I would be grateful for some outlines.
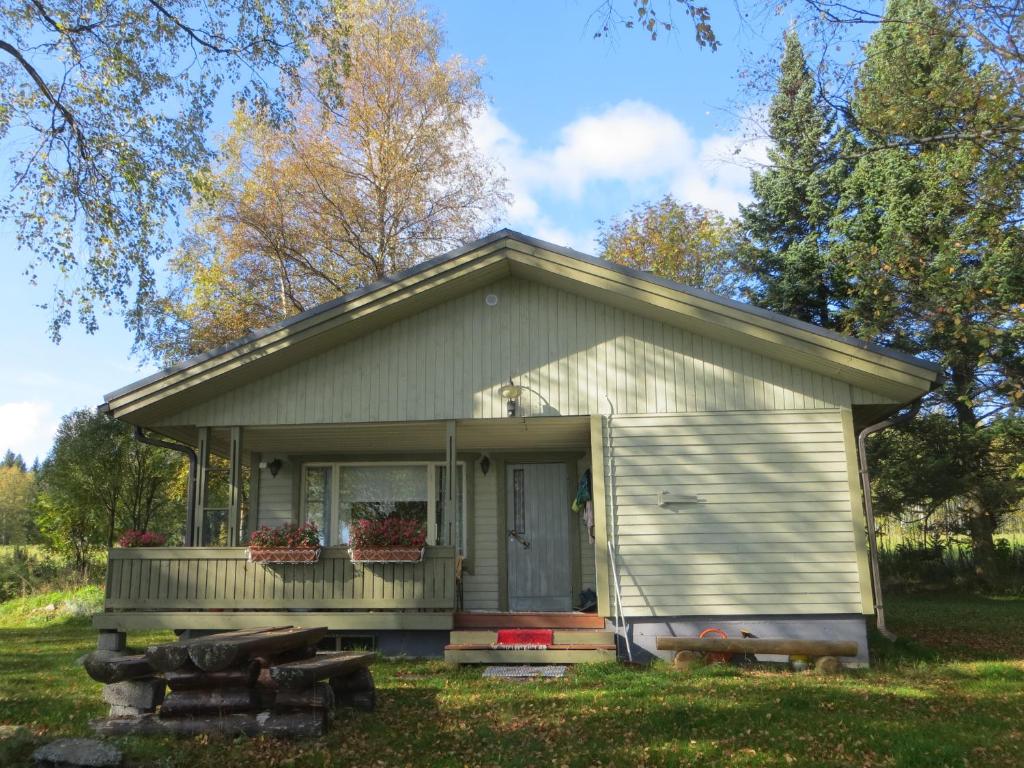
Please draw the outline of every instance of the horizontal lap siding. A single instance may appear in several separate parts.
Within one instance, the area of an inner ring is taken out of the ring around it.
[[[194,406],[165,420],[166,424],[233,425],[352,423],[468,418],[494,418],[506,415],[499,389],[511,377],[524,388],[519,410],[525,415],[645,414],[829,408],[850,405],[850,386],[842,382],[759,354],[551,287],[516,278],[508,278],[402,320]],[[497,306],[488,306],[485,299],[490,293],[498,297]],[[856,390],[860,399],[878,399],[866,391]]]
[[[840,410],[794,411],[781,412],[737,412],[719,415],[616,416],[608,419],[605,432],[606,460],[623,611],[627,616],[847,613],[861,612],[861,589],[851,511],[850,484]],[[696,495],[703,501],[659,506],[660,492],[681,496]]]
[[[264,526],[276,527],[297,519],[298,511],[294,509],[292,478],[293,467],[291,462],[284,462],[275,477],[266,469],[256,469],[260,472],[259,487],[259,498],[257,506],[257,527]]]

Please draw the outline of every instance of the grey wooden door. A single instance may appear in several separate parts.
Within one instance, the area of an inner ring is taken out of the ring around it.
[[[507,555],[509,608],[513,611],[570,611],[572,607],[571,564],[569,533],[569,502],[565,464],[546,464],[516,464],[507,466]]]

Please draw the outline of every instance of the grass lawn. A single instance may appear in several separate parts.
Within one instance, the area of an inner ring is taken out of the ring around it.
[[[380,766],[403,765],[472,766],[704,765],[709,766],[1024,766],[1024,600],[955,596],[893,598],[889,603],[890,622],[905,640],[877,644],[875,668],[830,678],[768,670],[711,667],[683,676],[662,663],[641,671],[610,664],[577,667],[564,680],[514,682],[481,680],[479,668],[449,669],[439,662],[385,661],[375,665],[380,704],[376,714],[341,713],[326,737],[316,741],[119,739],[131,765],[204,766]],[[95,634],[85,619],[39,614],[44,598],[0,607],[0,723],[24,725],[30,733],[0,743],[0,766],[23,765],[36,744],[59,736],[88,735],[88,719],[104,715],[99,688],[73,661],[95,646]],[[130,636],[134,646],[168,635]]]

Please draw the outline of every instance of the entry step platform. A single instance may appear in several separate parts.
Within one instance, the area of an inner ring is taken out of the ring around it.
[[[445,661],[460,664],[520,665],[529,664],[572,664],[616,661],[615,634],[603,628],[604,622],[600,620],[600,628],[583,626],[556,627],[551,624],[566,623],[566,618],[575,619],[581,618],[593,625],[595,616],[584,614],[489,614],[481,623],[499,625],[491,628],[455,629],[450,634],[450,642],[445,648]],[[461,614],[480,617],[480,614]]]
[[[565,629],[605,629],[605,619],[597,614],[583,613],[519,612],[460,612],[453,615],[453,626],[455,630],[487,629],[494,630],[510,628]]]

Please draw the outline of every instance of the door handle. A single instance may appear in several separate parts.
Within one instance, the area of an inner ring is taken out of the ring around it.
[[[525,539],[518,533],[514,530],[510,529],[508,532],[508,538],[513,539],[519,543],[524,549],[529,549],[531,545],[530,541]]]

